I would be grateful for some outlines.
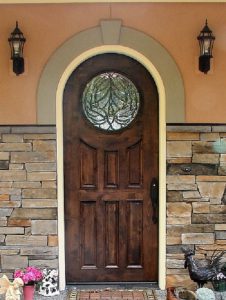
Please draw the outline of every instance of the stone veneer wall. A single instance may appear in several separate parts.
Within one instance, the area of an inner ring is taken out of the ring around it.
[[[197,258],[204,258],[205,253],[211,255],[214,250],[226,250],[226,195],[225,191],[226,179],[226,126],[187,126],[168,126],[167,129],[167,281],[168,285],[195,286],[190,279],[188,275],[188,271],[184,269],[184,256],[181,250],[182,245],[195,249]]]
[[[57,214],[56,183],[56,142],[55,127],[49,126],[0,126],[0,274],[4,273],[11,277],[15,268],[21,268],[31,265],[42,267],[58,267]]]
[[[15,268],[21,268],[31,265],[42,267],[58,267],[58,259],[56,176],[56,143],[55,126],[0,126],[0,275],[3,273],[11,276]],[[192,282],[189,278],[188,271],[184,269],[184,259],[181,249],[181,245],[188,245],[196,250],[197,257],[204,257],[204,253],[211,254],[214,249],[226,249],[226,196],[225,192],[226,176],[226,126],[167,126],[167,281],[169,285],[183,285],[190,286]]]

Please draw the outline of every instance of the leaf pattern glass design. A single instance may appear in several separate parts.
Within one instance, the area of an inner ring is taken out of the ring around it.
[[[138,90],[131,80],[121,74],[113,72],[106,72],[92,78],[86,86],[82,96],[82,104],[84,113],[87,119],[96,127],[108,131],[116,131],[125,128],[133,121],[137,114],[140,106],[140,98]]]

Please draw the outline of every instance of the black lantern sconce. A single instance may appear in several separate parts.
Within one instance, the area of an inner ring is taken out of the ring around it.
[[[14,30],[11,34],[10,38],[8,40],[10,45],[11,51],[11,58],[13,62],[13,72],[17,75],[19,75],[23,73],[24,71],[24,63],[23,52],[24,44],[26,40],[23,35],[23,34],[19,28],[18,26],[18,22],[16,22],[16,26]]]
[[[215,38],[208,26],[207,21],[207,19],[204,27],[197,38],[199,42],[200,51],[199,62],[199,69],[200,71],[205,73],[206,75],[210,68],[210,60],[213,56],[212,55],[212,51]]]

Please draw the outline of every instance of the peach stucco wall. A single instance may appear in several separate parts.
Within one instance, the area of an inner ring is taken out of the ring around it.
[[[130,27],[146,33],[161,43],[173,57],[179,67],[184,81],[186,105],[186,122],[209,123],[225,123],[226,119],[226,22],[226,3],[138,3],[111,4],[104,3],[100,4],[42,4],[0,5],[0,124],[36,124],[37,89],[39,78],[44,67],[50,57],[58,47],[75,34],[81,31],[98,25],[101,19],[121,19],[124,26]],[[10,66],[10,52],[7,40],[11,31],[14,29],[16,20],[20,21],[19,26],[27,39],[25,46],[26,70],[22,76],[15,76],[12,72]],[[209,25],[216,37],[213,53],[214,57],[212,70],[206,76],[198,71],[198,43],[196,38],[208,17]]]

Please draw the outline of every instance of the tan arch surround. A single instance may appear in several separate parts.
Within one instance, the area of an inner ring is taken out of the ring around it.
[[[156,83],[159,94],[159,105],[160,109],[159,118],[159,186],[160,190],[159,197],[159,277],[158,281],[160,289],[164,289],[166,284],[166,136],[166,127],[165,107],[167,95],[171,95],[173,100],[178,97],[180,105],[174,102],[175,107],[181,107],[181,114],[172,120],[182,122],[184,114],[183,105],[184,96],[183,91],[183,84],[178,70],[173,60],[162,46],[142,33],[121,26],[121,22],[117,20],[110,21],[102,21],[100,27],[94,28],[81,33],[77,35],[64,44],[52,57],[46,67],[41,78],[38,92],[39,108],[39,124],[54,123],[56,117],[57,133],[57,168],[58,184],[57,188],[58,196],[58,225],[59,247],[59,284],[61,290],[65,289],[66,284],[65,275],[65,252],[64,229],[64,185],[63,162],[63,120],[62,103],[64,87],[68,78],[74,69],[83,61],[92,56],[109,52],[120,53],[136,59],[143,64],[153,77]],[[173,71],[168,75],[163,75],[159,73],[158,66],[164,73],[165,65],[160,66],[163,61]],[[174,78],[172,88],[167,83],[165,77],[169,80]],[[162,51],[167,57],[165,60],[160,58]],[[156,64],[153,55],[158,57]],[[172,94],[174,88],[174,98]],[[50,100],[47,104],[46,99]]]
[[[52,56],[45,67],[40,79],[37,94],[37,124],[56,124],[56,90],[61,77],[68,65],[78,56],[90,49],[105,45],[119,45],[130,48],[144,55],[155,67],[158,71],[164,85],[166,96],[166,123],[181,123],[185,121],[184,96],[184,92],[183,81],[179,70],[175,62],[163,46],[149,36],[136,30],[127,27],[121,26],[121,21],[117,20],[101,21],[99,27],[92,28],[77,34],[64,43]]]

